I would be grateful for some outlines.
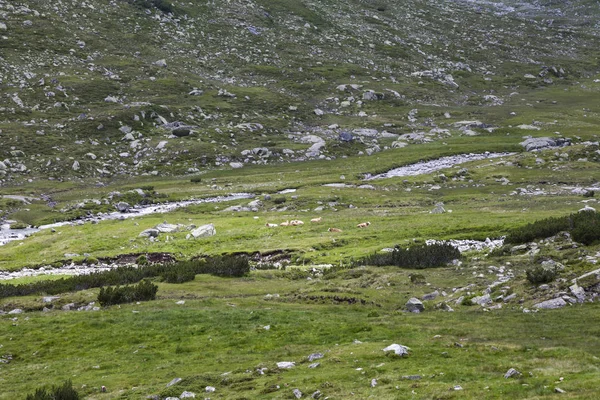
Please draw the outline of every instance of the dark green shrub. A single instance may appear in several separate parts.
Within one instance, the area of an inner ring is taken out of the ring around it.
[[[225,256],[215,257],[209,260],[202,268],[202,272],[198,273],[205,273],[223,277],[240,277],[248,274],[250,270],[250,266],[248,258],[245,256],[229,256]]]
[[[530,242],[536,239],[546,238],[555,235],[559,232],[569,230],[570,226],[569,217],[558,217],[554,218],[549,218],[533,222],[522,227],[514,229],[507,235],[505,242],[513,244]]]
[[[386,253],[376,253],[368,256],[356,262],[360,265],[387,266],[394,266],[419,269],[430,268],[443,266],[456,259],[459,259],[461,255],[458,249],[449,244],[433,244],[431,245],[423,245],[413,246],[407,249],[403,249],[397,246],[393,251]]]
[[[593,190],[589,191],[586,191],[583,195],[584,197],[591,198],[595,196],[595,191]]]
[[[190,180],[190,182],[195,183],[200,183],[202,181],[201,177],[192,177]]]
[[[557,270],[545,268],[541,266],[537,266],[533,268],[526,271],[526,275],[527,279],[530,283],[535,285],[540,284],[552,282],[556,278],[557,274]]]
[[[129,303],[139,301],[155,300],[158,287],[147,280],[144,280],[136,285],[111,287],[101,288],[98,298],[98,302],[103,306],[108,306],[118,304]]]
[[[139,266],[144,266],[149,264],[149,262],[147,256],[142,254],[143,255],[138,256],[136,260],[136,264],[141,265]]]
[[[286,202],[286,197],[282,196],[277,196],[279,197],[274,197],[272,200],[274,204],[282,204]]]
[[[581,243],[588,245],[600,240],[600,215],[594,211],[583,211],[568,216],[543,219],[512,230],[507,236],[505,242],[514,244],[530,242],[536,239],[541,239],[556,235],[562,231],[567,231],[571,233],[574,240]]]
[[[223,277],[240,277],[246,275],[250,270],[248,258],[244,256],[219,256],[202,260],[182,261],[165,264],[154,264],[136,267],[125,266],[106,271],[94,273],[87,275],[72,276],[51,281],[41,281],[32,283],[15,285],[7,284],[0,284],[0,298],[44,293],[51,295],[100,287],[131,284],[136,283],[146,278],[161,277],[167,282],[180,283],[194,279],[196,274],[210,274]]]
[[[141,8],[149,9],[154,7],[165,13],[174,13],[174,7],[169,1],[165,0],[128,0],[129,3]]]
[[[424,275],[420,274],[410,274],[409,276],[411,283],[416,284],[424,284],[426,283],[426,279]]]
[[[27,395],[26,400],[79,400],[80,398],[79,394],[73,389],[70,379],[59,386],[55,386],[50,389],[40,388],[36,389],[34,394]]]

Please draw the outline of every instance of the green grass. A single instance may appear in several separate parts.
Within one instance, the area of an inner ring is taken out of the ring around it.
[[[559,386],[576,398],[593,398],[595,391],[593,383],[597,376],[599,307],[592,304],[538,314],[523,314],[520,310],[508,309],[490,313],[468,309],[453,313],[429,312],[419,315],[396,312],[408,297],[395,286],[384,290],[360,289],[360,279],[304,282],[272,277],[270,272],[260,272],[246,278],[230,280],[204,276],[184,285],[160,285],[158,301],[106,309],[96,312],[70,312],[32,313],[15,321],[1,317],[3,352],[13,354],[14,361],[3,366],[2,381],[11,382],[0,398],[10,398],[39,386],[71,378],[76,388],[87,385],[81,392],[92,398],[137,398],[151,394],[177,395],[187,389],[201,394],[206,385],[216,386],[220,397],[286,398],[296,386],[305,394],[320,390],[326,395],[338,397],[375,395],[379,398],[394,398],[413,389],[422,397],[475,398],[485,391],[487,398],[524,398],[552,396],[553,387]],[[348,282],[354,296],[372,300],[382,306],[352,306],[298,302],[287,296],[295,293],[316,294]],[[380,350],[392,343],[399,343],[412,348],[410,356],[403,359],[388,358]],[[325,356],[317,370],[308,370],[306,356],[321,351]],[[525,375],[520,380],[505,380],[502,375],[510,368],[516,368]],[[399,276],[391,269],[376,269],[370,275],[378,278]],[[278,370],[274,364],[280,361],[295,361],[298,365],[292,370]],[[164,386],[175,377],[184,377],[183,382],[168,390]],[[263,300],[266,293],[279,293],[282,300]],[[402,380],[402,375],[418,375],[423,377],[417,382]],[[465,391],[456,394],[448,390],[455,385],[461,385]],[[254,372],[259,366],[269,368],[265,376]],[[109,394],[100,396],[100,385],[108,386]],[[376,388],[369,387],[373,377],[380,382]],[[268,393],[271,385],[279,385],[281,389]],[[184,298],[186,304],[179,306],[173,303]],[[368,317],[373,310],[378,316]],[[28,378],[12,380],[17,376]]]

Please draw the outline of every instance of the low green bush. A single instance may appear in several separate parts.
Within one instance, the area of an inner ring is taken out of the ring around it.
[[[139,265],[139,267],[125,266],[106,271],[85,275],[73,276],[50,281],[42,281],[25,284],[14,285],[8,284],[0,284],[0,298],[38,294],[44,293],[50,295],[83,290],[100,287],[108,286],[134,284],[146,278],[160,277],[165,281],[172,283],[180,283],[193,280],[196,274],[210,274],[222,277],[241,277],[250,272],[248,257],[227,255],[203,259],[162,264]]]
[[[78,392],[73,389],[71,381],[67,380],[61,385],[55,386],[49,389],[44,388],[40,388],[36,389],[35,393],[27,395],[26,400],[79,400],[80,398]]]
[[[541,266],[537,266],[526,271],[526,278],[530,283],[535,285],[547,283],[554,281],[557,275],[557,271],[553,269],[545,268]]]
[[[146,280],[144,280],[136,285],[122,286],[101,288],[100,292],[98,296],[98,301],[102,306],[106,306],[142,301],[154,300],[159,287]]]
[[[376,253],[363,258],[357,261],[358,265],[387,266],[395,266],[407,268],[422,269],[444,266],[450,262],[461,257],[459,250],[449,244],[433,244],[431,245],[423,245],[413,246],[407,249],[404,249],[397,246],[393,251],[385,253]]]
[[[282,204],[286,202],[287,201],[285,196],[281,196],[277,197],[274,197],[272,200],[274,204]]]
[[[538,239],[542,239],[553,236],[562,231],[567,231],[571,233],[573,240],[588,245],[592,244],[600,240],[600,215],[594,211],[582,211],[568,216],[558,217],[553,217],[537,221],[518,228],[513,229],[506,237],[505,242],[511,244],[526,243]]]

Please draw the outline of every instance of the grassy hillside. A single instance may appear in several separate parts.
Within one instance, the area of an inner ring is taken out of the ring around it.
[[[277,0],[112,0],[0,1],[0,233],[60,222],[64,224],[0,246],[0,399],[26,398],[28,394],[69,380],[83,399],[185,398],[184,392],[215,399],[371,398],[384,399],[496,399],[597,398],[600,234],[597,214],[600,173],[600,89],[598,1],[585,1]],[[200,263],[220,255],[249,257],[249,272],[232,278],[202,274],[147,275],[158,290],[155,300],[100,307],[98,293],[116,282],[99,276],[93,286],[67,286],[57,274],[188,260]],[[434,239],[472,246],[451,262],[430,269],[411,263],[374,267],[394,251],[432,243]],[[218,199],[160,213],[109,219],[106,214],[123,209],[191,200]],[[435,169],[422,168],[414,175],[371,179],[396,168],[471,154],[481,157]],[[394,343],[410,347],[407,357],[387,356],[382,349]],[[213,223],[214,236],[193,238],[195,228]],[[409,312],[412,297],[423,301],[422,313]],[[217,200],[234,192],[248,195],[226,203]],[[559,145],[532,151],[531,147],[552,142]],[[304,224],[280,226],[298,219]],[[519,373],[504,377],[511,367]],[[295,362],[289,370],[280,362]]]

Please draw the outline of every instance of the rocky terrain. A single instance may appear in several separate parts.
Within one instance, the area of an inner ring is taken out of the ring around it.
[[[44,2],[0,1],[1,41],[0,83],[4,88],[0,99],[1,121],[0,178],[5,183],[48,178],[59,180],[145,175],[197,174],[218,167],[238,168],[248,165],[367,154],[459,135],[478,135],[512,126],[509,112],[520,114],[522,92],[539,93],[537,101],[552,101],[544,92],[554,88],[595,85],[598,27],[593,2],[476,2],[472,1],[346,2],[228,1],[217,5],[212,2],[153,2],[92,0]],[[520,127],[535,132],[551,121],[528,121]],[[481,121],[467,121],[459,119],[476,113]]]
[[[0,0],[0,399],[23,398],[37,390],[74,390],[87,399],[282,398],[434,398],[438,399],[597,398],[600,312],[600,218],[597,213],[600,187],[600,7],[597,0],[552,1],[314,0]]]

